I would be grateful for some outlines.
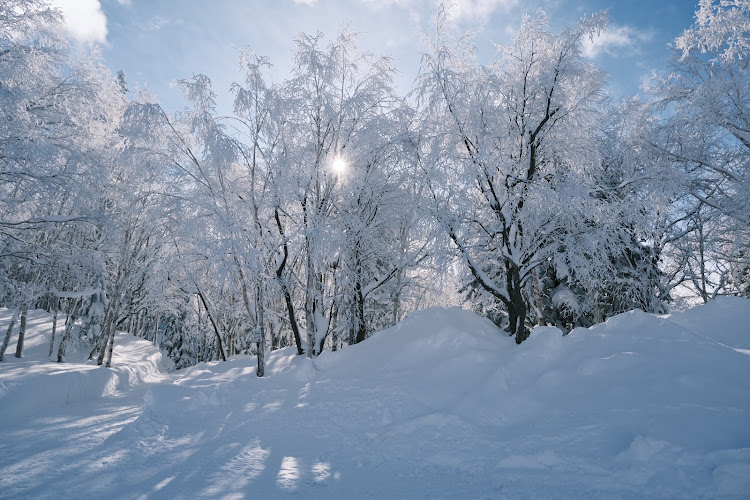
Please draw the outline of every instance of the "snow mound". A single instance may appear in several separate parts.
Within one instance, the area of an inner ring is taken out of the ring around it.
[[[324,352],[315,363],[322,369],[335,369],[351,375],[369,377],[390,373],[417,372],[424,370],[448,374],[453,379],[461,372],[471,372],[460,367],[468,367],[488,361],[493,352],[513,348],[515,342],[488,320],[468,311],[457,308],[444,309],[431,308],[411,313],[396,326],[377,333],[361,344],[348,347],[340,353]]]
[[[718,297],[709,303],[695,307],[686,311],[665,316],[672,321],[696,333],[731,347],[743,350],[750,356],[750,305],[747,299],[736,297]]]
[[[79,444],[54,443],[54,458],[39,459],[19,477],[16,470],[37,455],[20,445],[29,433],[52,432],[64,412],[54,405],[38,408],[45,416],[10,425],[8,455],[0,460],[0,490],[16,496],[76,498],[84,486],[91,496],[238,498],[296,494],[306,498],[746,498],[750,492],[750,358],[743,350],[750,300],[723,299],[691,311],[661,317],[633,310],[589,329],[576,329],[566,336],[554,327],[538,327],[520,347],[490,322],[462,309],[430,309],[410,314],[403,322],[357,345],[310,360],[287,348],[267,355],[267,377],[255,377],[255,357],[241,356],[222,362],[203,363],[156,381],[149,370],[131,372],[119,408],[96,403],[114,398],[82,400],[79,409],[112,422],[83,453]],[[130,359],[128,366],[146,363],[154,348],[118,336],[122,355]],[[52,472],[74,458],[70,474],[59,477]],[[32,376],[25,391],[37,390],[43,381]],[[106,370],[83,372],[84,378]],[[44,487],[54,477],[55,490]]]

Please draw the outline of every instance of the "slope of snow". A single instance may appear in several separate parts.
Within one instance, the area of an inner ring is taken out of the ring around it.
[[[576,329],[564,338],[556,328],[536,328],[520,347],[488,321],[462,309],[432,309],[414,313],[398,325],[339,352],[326,352],[313,361],[295,355],[291,348],[269,354],[266,378],[255,377],[255,357],[236,357],[225,363],[205,363],[167,376],[157,372],[159,354],[147,342],[118,334],[112,370],[86,365],[48,363],[44,348],[49,327],[42,316],[32,325],[26,357],[0,364],[0,497],[68,498],[91,497],[132,498],[249,498],[294,496],[310,498],[747,498],[750,493],[750,357],[745,352],[750,334],[750,301],[730,298],[662,318],[634,310],[589,329]]]
[[[62,332],[58,330],[52,358],[47,358],[51,328],[51,319],[42,311],[30,311],[27,323],[28,334],[25,338],[21,360],[15,357],[18,324],[16,323],[14,335],[0,367],[0,405],[3,420],[18,418],[25,420],[41,407],[54,408],[117,394],[132,387],[165,379],[158,369],[163,357],[149,342],[121,332],[117,334],[113,358],[114,368],[106,369],[97,366],[95,361],[87,361],[88,351],[84,353],[72,342],[66,350],[65,359],[77,362],[60,364],[49,361],[56,359]],[[4,335],[10,315],[4,310],[0,310],[0,321]]]
[[[664,316],[693,332],[750,354],[750,314],[747,300],[739,297],[719,297],[707,304],[698,306],[686,311]],[[736,328],[724,328],[727,324],[736,326]]]

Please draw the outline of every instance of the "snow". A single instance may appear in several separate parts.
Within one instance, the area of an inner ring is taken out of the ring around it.
[[[734,348],[740,352],[750,354],[750,317],[747,311],[747,300],[739,297],[720,297],[706,304],[675,315],[666,317],[698,335],[703,335],[724,345]],[[736,328],[722,328],[722,325],[728,323],[736,326]]]
[[[313,498],[748,498],[750,489],[750,300],[722,298],[684,312],[659,317],[635,310],[588,329],[577,328],[564,338],[557,328],[538,327],[520,347],[488,321],[462,309],[431,309],[410,314],[404,321],[362,343],[309,360],[288,348],[268,354],[267,377],[255,377],[255,357],[241,356],[168,374],[154,345],[121,332],[117,335],[111,370],[85,362],[58,364],[46,360],[51,319],[39,311],[31,314],[24,357],[16,360],[10,349],[0,367],[0,498],[252,498],[293,496]],[[0,327],[8,322],[9,312],[0,310]]]

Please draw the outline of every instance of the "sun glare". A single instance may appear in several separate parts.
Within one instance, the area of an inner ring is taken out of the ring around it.
[[[345,159],[339,156],[336,156],[331,163],[331,168],[332,172],[338,175],[342,175],[346,172],[348,165]]]

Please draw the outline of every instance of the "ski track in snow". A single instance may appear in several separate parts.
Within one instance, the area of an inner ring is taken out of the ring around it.
[[[124,333],[117,334],[112,370],[85,363],[54,363],[47,361],[49,318],[42,312],[31,313],[24,357],[16,360],[10,347],[0,368],[0,498],[286,498],[750,498],[750,358],[741,351],[750,349],[750,300],[724,298],[686,312],[660,317],[632,311],[589,329],[576,329],[565,339],[555,328],[537,328],[521,347],[495,329],[491,323],[466,311],[433,309],[415,313],[398,325],[337,353],[326,352],[312,362],[287,349],[268,354],[267,377],[255,377],[255,357],[237,357],[168,374],[160,372],[160,356],[151,344]],[[8,312],[0,310],[0,326],[7,322]],[[74,349],[68,359],[82,358]]]

